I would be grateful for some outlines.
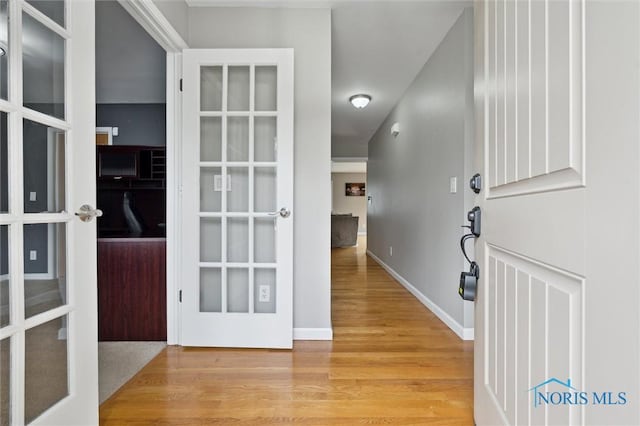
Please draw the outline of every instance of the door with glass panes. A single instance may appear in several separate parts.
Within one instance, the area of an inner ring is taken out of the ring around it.
[[[184,51],[183,98],[182,227],[181,338],[182,345],[200,346],[292,348],[293,168],[293,51],[289,49],[214,49]]]
[[[95,205],[95,149],[93,137],[95,125],[94,3],[58,0],[45,1],[0,0],[0,425],[47,424],[81,425],[96,424],[98,420],[97,372],[96,239],[95,221],[88,220],[99,212],[89,207],[86,215],[78,217],[73,213],[83,204]]]

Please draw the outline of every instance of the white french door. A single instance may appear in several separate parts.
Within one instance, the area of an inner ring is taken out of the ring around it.
[[[477,425],[516,425],[640,424],[639,316],[640,286],[637,272],[640,250],[638,245],[640,194],[640,68],[640,3],[634,0],[608,1],[582,0],[545,1],[533,0],[480,0],[475,2],[476,163],[482,174],[484,187],[476,200],[482,211],[482,234],[475,246],[481,273],[476,304],[475,329],[475,418]]]
[[[218,50],[185,50],[183,57],[183,136],[181,200],[182,219],[181,344],[187,346],[292,348],[292,341],[293,179],[293,51],[289,49],[222,49]]]
[[[95,118],[94,3],[90,1],[46,1],[0,0],[0,424],[90,425],[98,423],[96,244],[96,222],[83,222],[73,214],[83,203],[95,205],[95,149],[94,140]]]

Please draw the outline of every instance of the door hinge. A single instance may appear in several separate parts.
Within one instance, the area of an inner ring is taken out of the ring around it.
[[[183,81],[182,77],[179,81],[179,91],[182,92],[183,92]]]
[[[182,303],[182,290],[179,290],[179,302]]]

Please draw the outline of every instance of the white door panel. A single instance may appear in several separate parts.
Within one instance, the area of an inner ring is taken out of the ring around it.
[[[192,346],[265,347],[292,348],[292,327],[293,187],[293,51],[286,49],[219,49],[215,50],[185,50],[184,55],[184,82],[183,111],[184,133],[182,200],[184,245],[181,316],[181,344]]]
[[[96,233],[96,221],[82,222],[73,213],[84,204],[95,206],[95,10],[93,1],[29,2],[18,0],[0,2],[0,45],[3,54],[0,62],[0,244],[0,424],[85,425],[98,423]]]
[[[483,229],[475,247],[481,270],[476,306],[475,387],[475,419],[478,425],[511,424],[639,424],[640,412],[637,408],[640,378],[638,372],[638,279],[636,273],[640,251],[637,243],[640,184],[640,121],[640,72],[637,65],[640,54],[640,4],[634,1],[605,2],[593,1],[480,0],[475,2],[476,90],[476,160],[484,178],[484,187],[476,201],[482,209]],[[568,391],[574,399],[557,403],[539,398]],[[603,404],[601,394],[612,391],[610,404]]]

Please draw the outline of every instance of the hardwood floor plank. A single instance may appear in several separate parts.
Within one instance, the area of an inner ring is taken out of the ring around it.
[[[101,425],[263,425],[290,424],[321,425],[473,425],[473,343],[461,340],[378,265],[365,255],[365,241],[362,237],[357,248],[332,250],[332,292],[334,341],[296,341],[292,351],[272,350],[195,348],[168,347],[99,408]]]

